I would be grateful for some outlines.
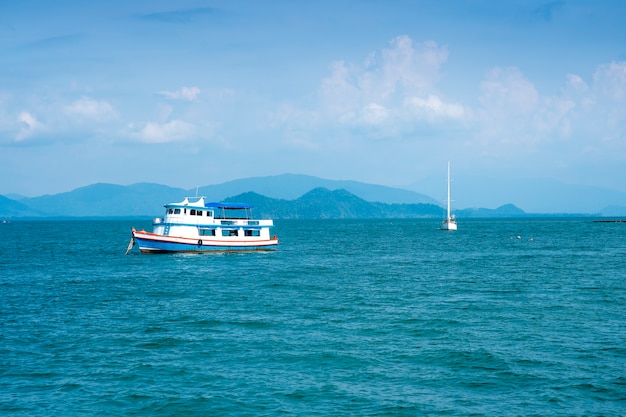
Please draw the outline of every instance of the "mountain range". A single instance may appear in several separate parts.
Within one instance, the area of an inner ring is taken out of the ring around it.
[[[498,207],[505,204],[512,204],[530,213],[577,213],[600,214],[604,216],[626,216],[626,193],[611,189],[593,186],[569,184],[550,179],[540,178],[525,178],[469,176],[465,176],[458,178],[453,178],[452,185],[453,205],[458,208],[485,207]],[[418,190],[422,193],[436,197],[441,201],[445,201],[446,177],[441,176],[426,178],[403,187],[409,190]]]
[[[149,183],[141,183],[129,185],[95,184],[58,194],[33,197],[10,196],[11,198],[0,196],[0,218],[84,217],[125,217],[161,215],[163,204],[182,200],[186,196],[203,195],[214,201],[238,201],[255,205],[255,215],[276,218],[389,218],[442,217],[443,211],[441,203],[425,194],[410,190],[345,180],[329,180],[306,175],[285,174],[275,176],[241,179],[214,185],[209,185],[190,190]],[[455,209],[456,217],[517,217],[535,215],[529,214],[512,204],[503,204],[495,209],[479,208]],[[610,215],[626,215],[626,209],[616,205]]]

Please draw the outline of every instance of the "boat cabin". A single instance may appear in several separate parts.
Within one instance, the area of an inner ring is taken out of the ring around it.
[[[219,202],[205,202],[204,197],[200,197],[195,201],[189,201],[189,197],[178,203],[170,203],[165,205],[165,214],[163,218],[155,218],[153,222],[153,233],[168,236],[174,235],[185,236],[192,234],[199,236],[218,236],[230,238],[235,237],[256,237],[269,236],[269,227],[273,226],[273,220],[250,220],[252,206],[247,204]]]

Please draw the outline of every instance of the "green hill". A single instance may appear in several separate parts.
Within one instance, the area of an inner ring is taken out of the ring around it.
[[[398,203],[421,203],[438,204],[437,201],[426,195],[413,191],[398,188],[347,180],[330,180],[308,175],[296,174],[283,174],[274,176],[239,179],[215,185],[203,186],[198,189],[199,194],[219,200],[250,191],[272,198],[291,200],[297,199],[315,188],[325,188],[331,190],[343,189],[369,202]],[[195,195],[194,189],[191,195]]]
[[[529,215],[514,205],[512,204],[506,204],[495,209],[477,208],[465,209],[456,211],[456,216],[464,218],[480,218],[503,217],[525,217]]]
[[[294,200],[275,199],[252,192],[244,193],[225,200],[232,202],[245,202],[254,206],[254,216],[262,218],[285,219],[345,219],[368,218],[406,218],[441,217],[441,207],[431,204],[396,204],[374,203],[366,201],[345,190],[329,190],[325,188],[315,188],[299,198]]]

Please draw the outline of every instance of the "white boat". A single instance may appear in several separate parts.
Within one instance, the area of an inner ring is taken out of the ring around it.
[[[262,220],[250,219],[252,206],[246,204],[206,202],[204,197],[193,197],[191,202],[189,197],[180,202],[165,204],[165,217],[153,219],[153,232],[132,229],[132,237],[126,253],[136,244],[142,253],[180,252],[241,251],[275,250],[279,244],[276,236],[270,237],[270,229],[273,225],[273,220],[269,219]]]
[[[448,230],[452,231],[457,230],[457,223],[454,215],[451,215],[450,204],[450,161],[448,161],[448,166],[447,189],[447,212],[446,219],[442,223],[441,230]]]

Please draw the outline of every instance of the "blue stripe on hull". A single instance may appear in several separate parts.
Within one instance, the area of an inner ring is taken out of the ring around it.
[[[240,246],[239,245],[217,246],[205,244],[201,245],[193,244],[188,244],[148,240],[135,237],[135,239],[140,249],[140,251],[148,253],[171,252],[204,252],[227,251],[258,251],[275,250],[278,244],[268,245]]]

